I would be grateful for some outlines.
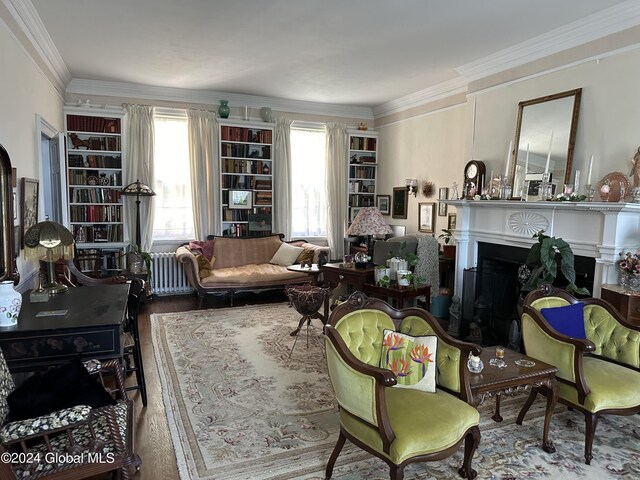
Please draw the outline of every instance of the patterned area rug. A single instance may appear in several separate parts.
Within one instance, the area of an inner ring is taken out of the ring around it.
[[[337,410],[326,370],[320,320],[313,320],[308,332],[308,349],[304,327],[290,359],[289,355],[294,339],[288,335],[297,325],[300,315],[286,304],[265,305],[152,315],[153,343],[163,388],[164,401],[182,480],[227,479],[323,479],[326,462],[337,438]],[[503,399],[502,408],[503,423],[495,423],[490,419],[494,405],[492,399],[481,407],[481,442],[473,461],[479,479],[556,478],[571,479],[640,478],[640,416],[625,417],[605,416],[598,424],[591,467],[583,463],[584,422],[581,414],[559,407],[551,422],[551,437],[555,442],[557,453],[547,454],[540,448],[544,403],[540,398],[528,413],[522,426],[513,423],[526,396]],[[341,480],[389,479],[386,464],[347,443],[338,460],[333,478]],[[459,479],[457,469],[462,463],[462,446],[457,454],[447,460],[407,466],[405,479]]]

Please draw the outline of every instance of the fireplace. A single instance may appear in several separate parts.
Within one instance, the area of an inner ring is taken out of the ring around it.
[[[511,320],[518,317],[517,304],[520,288],[517,278],[517,268],[525,262],[528,251],[536,240],[532,236],[542,230],[548,235],[563,238],[571,247],[576,258],[577,284],[586,287],[596,297],[600,297],[600,285],[618,283],[619,273],[615,263],[620,251],[635,251],[640,245],[640,204],[597,202],[534,202],[457,200],[445,202],[457,208],[457,227],[453,235],[457,244],[456,259],[455,294],[464,300],[459,335],[463,339],[469,334],[469,324],[475,316],[487,317],[487,325],[482,325],[488,337],[483,342],[507,343]],[[469,307],[469,291],[474,298]]]
[[[513,320],[519,320],[519,302],[522,286],[518,279],[518,270],[526,261],[529,249],[483,242],[478,242],[477,267],[465,272],[466,278],[471,287],[464,290],[462,299],[463,309],[463,318],[461,336],[465,339],[469,334],[469,324],[474,321],[480,327],[483,345],[509,344],[510,340],[509,335]],[[593,291],[593,281],[595,269],[595,258],[575,255],[576,281],[577,286]],[[567,283],[560,272],[557,279],[557,286],[563,286]]]

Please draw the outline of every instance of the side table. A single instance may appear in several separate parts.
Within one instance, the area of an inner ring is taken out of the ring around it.
[[[497,422],[504,420],[500,414],[500,401],[502,395],[516,395],[530,391],[529,397],[522,408],[515,423],[521,425],[526,413],[539,393],[543,394],[547,399],[544,423],[542,449],[549,454],[555,452],[555,447],[548,437],[550,421],[557,401],[558,391],[556,376],[558,368],[509,349],[505,348],[504,360],[507,366],[503,368],[494,367],[489,364],[490,360],[495,356],[495,347],[484,347],[480,356],[485,368],[479,373],[469,373],[472,396],[476,407],[482,404],[486,398],[496,397],[496,409],[492,419]],[[536,364],[531,367],[520,367],[514,362],[521,359],[532,361]]]
[[[417,288],[410,286],[404,286],[392,285],[388,287],[381,286],[371,283],[365,283],[363,291],[369,295],[384,299],[391,298],[394,307],[398,309],[404,308],[405,300],[422,296],[426,296],[426,304],[425,309],[430,311],[430,294],[431,288],[428,284]]]
[[[610,303],[616,308],[627,321],[635,325],[640,325],[640,292],[636,292],[625,290],[621,285],[607,284],[601,285],[601,299]]]
[[[348,289],[349,294],[357,290],[364,291],[364,284],[374,282],[374,268],[373,266],[362,269],[354,266],[346,266],[341,263],[328,263],[318,267],[323,276],[324,281],[329,282],[333,288],[340,284],[346,285]]]

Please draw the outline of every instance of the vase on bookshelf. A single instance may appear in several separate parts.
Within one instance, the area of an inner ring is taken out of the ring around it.
[[[263,167],[263,174],[268,175],[270,173],[270,169],[268,165],[266,163]]]
[[[229,117],[230,109],[228,105],[228,101],[226,100],[220,100],[220,105],[218,109],[218,113],[220,117],[221,118],[225,118],[225,119]]]

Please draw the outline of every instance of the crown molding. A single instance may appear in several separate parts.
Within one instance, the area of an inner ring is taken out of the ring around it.
[[[5,7],[28,40],[41,60],[53,76],[54,80],[58,83],[57,87],[62,93],[71,79],[71,75],[58,50],[53,42],[39,16],[30,0],[1,0]]]
[[[385,116],[397,113],[457,94],[467,92],[468,83],[461,77],[456,78],[410,94],[374,107],[373,114],[376,119]]]
[[[635,26],[640,25],[640,2],[635,0],[628,1],[601,11],[505,49],[499,51],[456,68],[457,72],[469,83],[501,72],[598,39],[624,30]]]
[[[352,118],[373,119],[372,109],[368,107],[350,106],[300,101],[269,97],[200,90],[145,85],[117,82],[86,80],[73,78],[67,87],[66,91],[73,94],[118,97],[166,101],[170,102],[212,105],[217,105],[221,99],[228,100],[231,107],[246,106],[257,109],[267,105],[275,111]]]

